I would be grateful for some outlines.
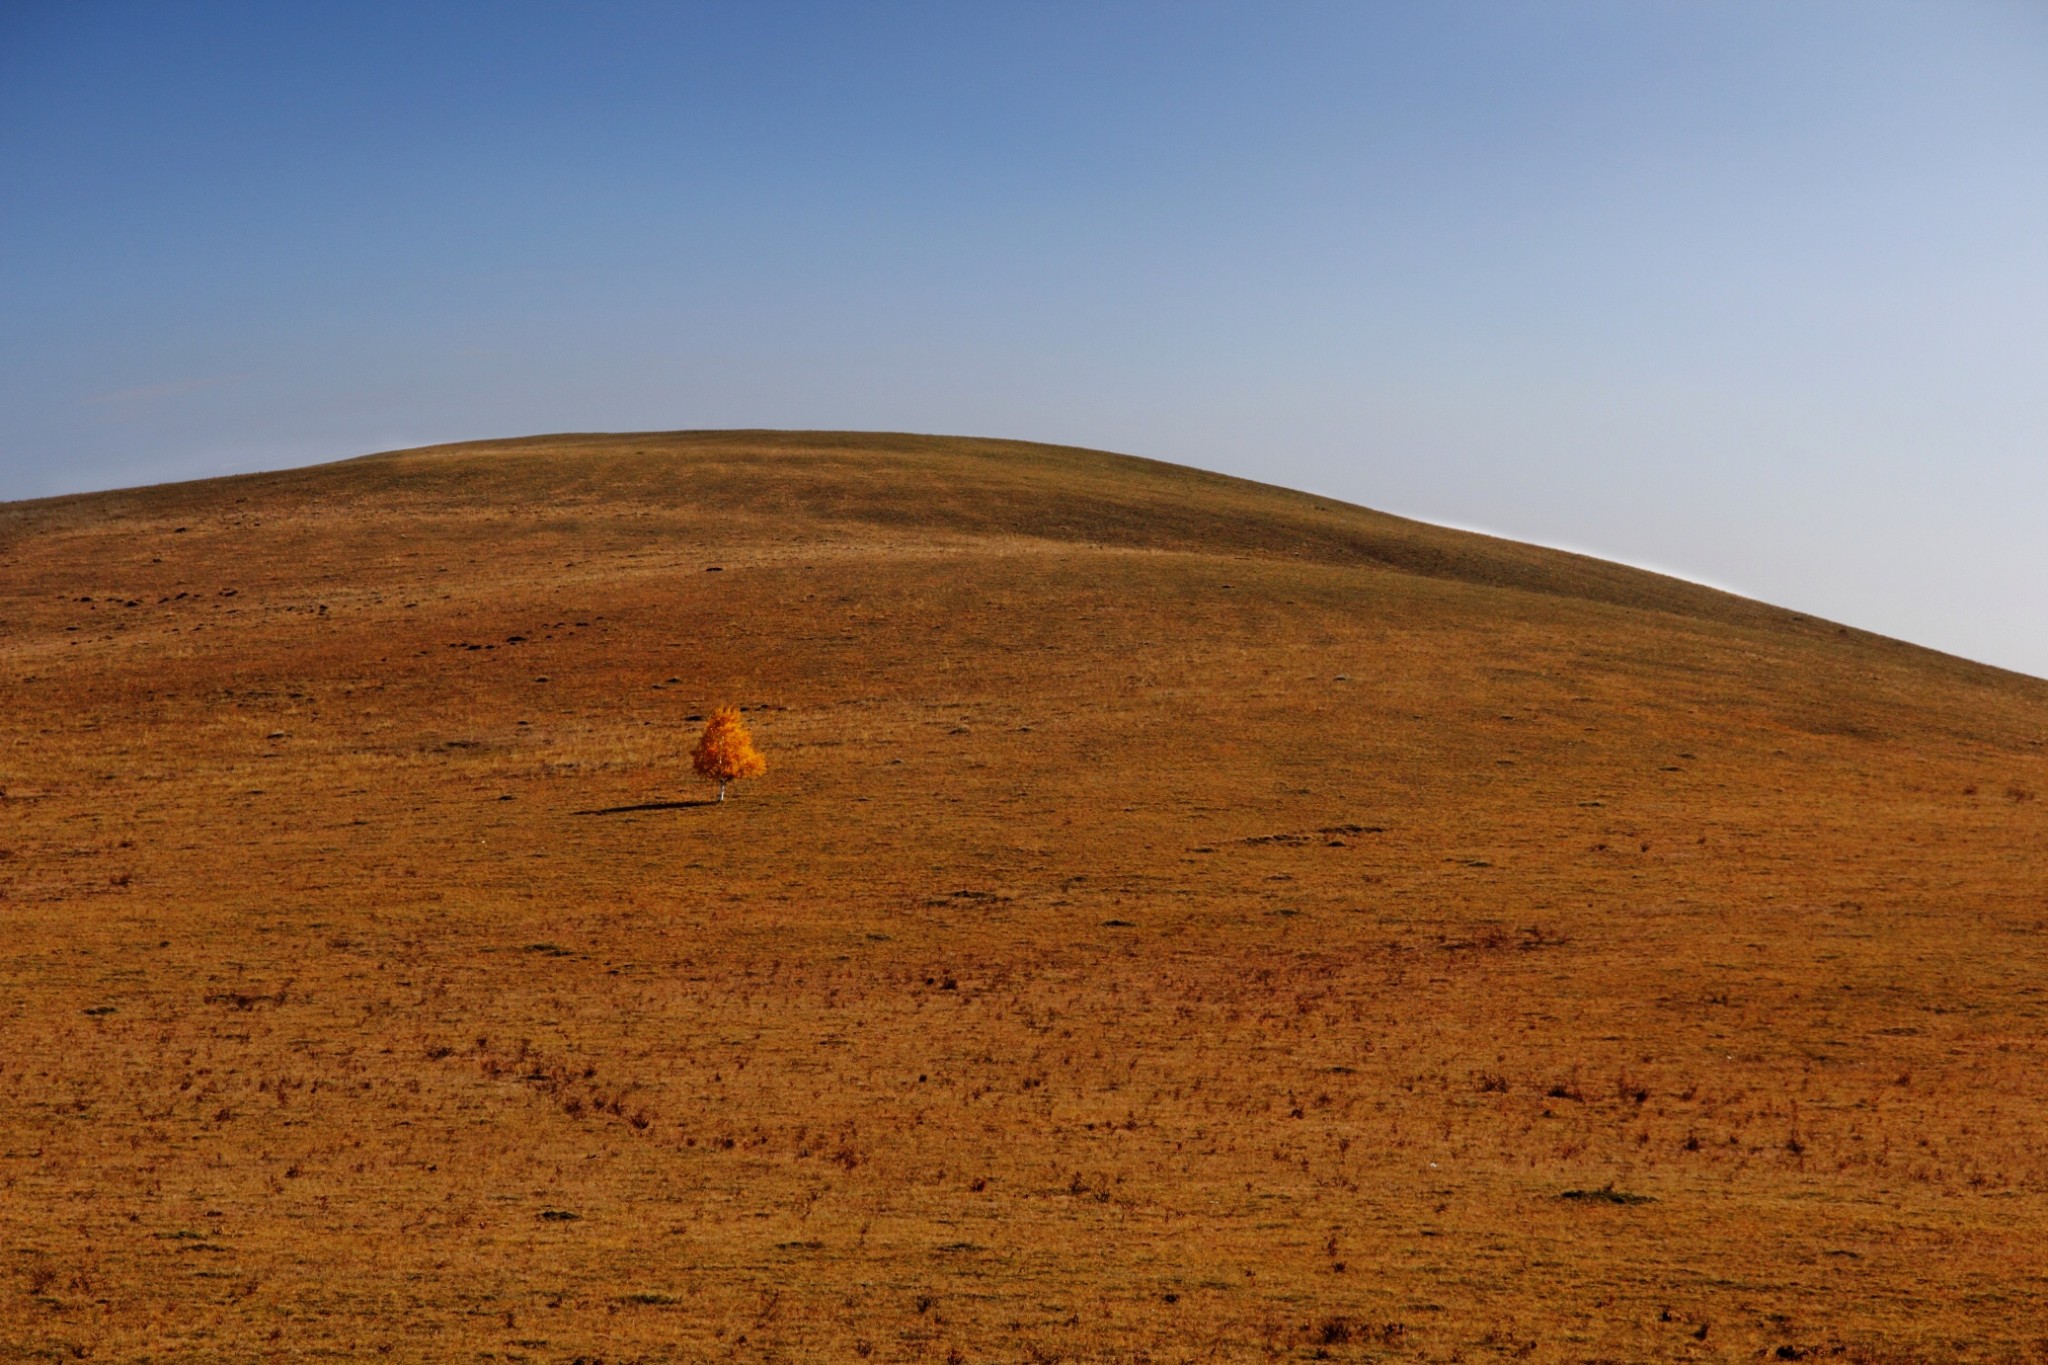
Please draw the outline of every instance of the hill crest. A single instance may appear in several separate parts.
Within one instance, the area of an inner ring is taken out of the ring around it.
[[[1036,442],[884,432],[707,430],[539,435],[404,448],[287,470],[0,504],[0,538],[85,517],[175,517],[249,498],[303,511],[379,501],[420,515],[436,509],[543,508],[560,515],[625,501],[663,509],[816,525],[865,525],[903,533],[1023,537],[1079,544],[1270,558],[1393,572],[1494,589],[1563,597],[1823,640],[1843,639],[1939,670],[2025,685],[2039,680],[1671,576],[1578,553],[1437,525],[1271,484],[1136,456]]]

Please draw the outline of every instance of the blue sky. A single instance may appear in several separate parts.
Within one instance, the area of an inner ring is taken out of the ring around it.
[[[538,431],[738,426],[888,428],[1022,437],[1114,448],[1295,485],[1385,509],[1634,561],[1985,660],[2048,676],[2048,15],[2039,3],[1207,3],[113,4],[0,2],[0,498],[304,463],[401,445]]]

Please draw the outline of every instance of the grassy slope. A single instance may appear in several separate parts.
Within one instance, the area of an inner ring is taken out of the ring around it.
[[[1017,443],[870,435],[695,433],[550,437],[382,455],[311,470],[0,507],[0,924],[0,1344],[179,1359],[274,1351],[614,1358],[1159,1359],[1293,1355],[1731,1358],[1784,1347],[1931,1359],[2030,1351],[2048,1303],[2042,1042],[2047,685],[1641,572],[1151,462]],[[773,769],[722,809],[683,803],[689,715],[743,701]],[[1560,1198],[1612,1185],[1649,1203]]]

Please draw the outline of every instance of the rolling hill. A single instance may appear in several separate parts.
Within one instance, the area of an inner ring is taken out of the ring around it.
[[[185,1360],[366,1356],[516,1360],[2048,1359],[2048,684],[1645,572],[1152,461],[1026,443],[876,434],[706,432],[554,436],[400,451],[297,471],[0,505],[0,1344],[26,1357]],[[737,702],[771,766],[716,807],[684,757],[706,713]]]

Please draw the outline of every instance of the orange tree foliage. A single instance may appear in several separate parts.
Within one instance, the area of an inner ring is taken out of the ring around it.
[[[736,707],[725,706],[717,709],[711,716],[692,753],[693,767],[697,773],[719,784],[718,800],[724,801],[726,786],[733,781],[762,774],[767,767]]]

